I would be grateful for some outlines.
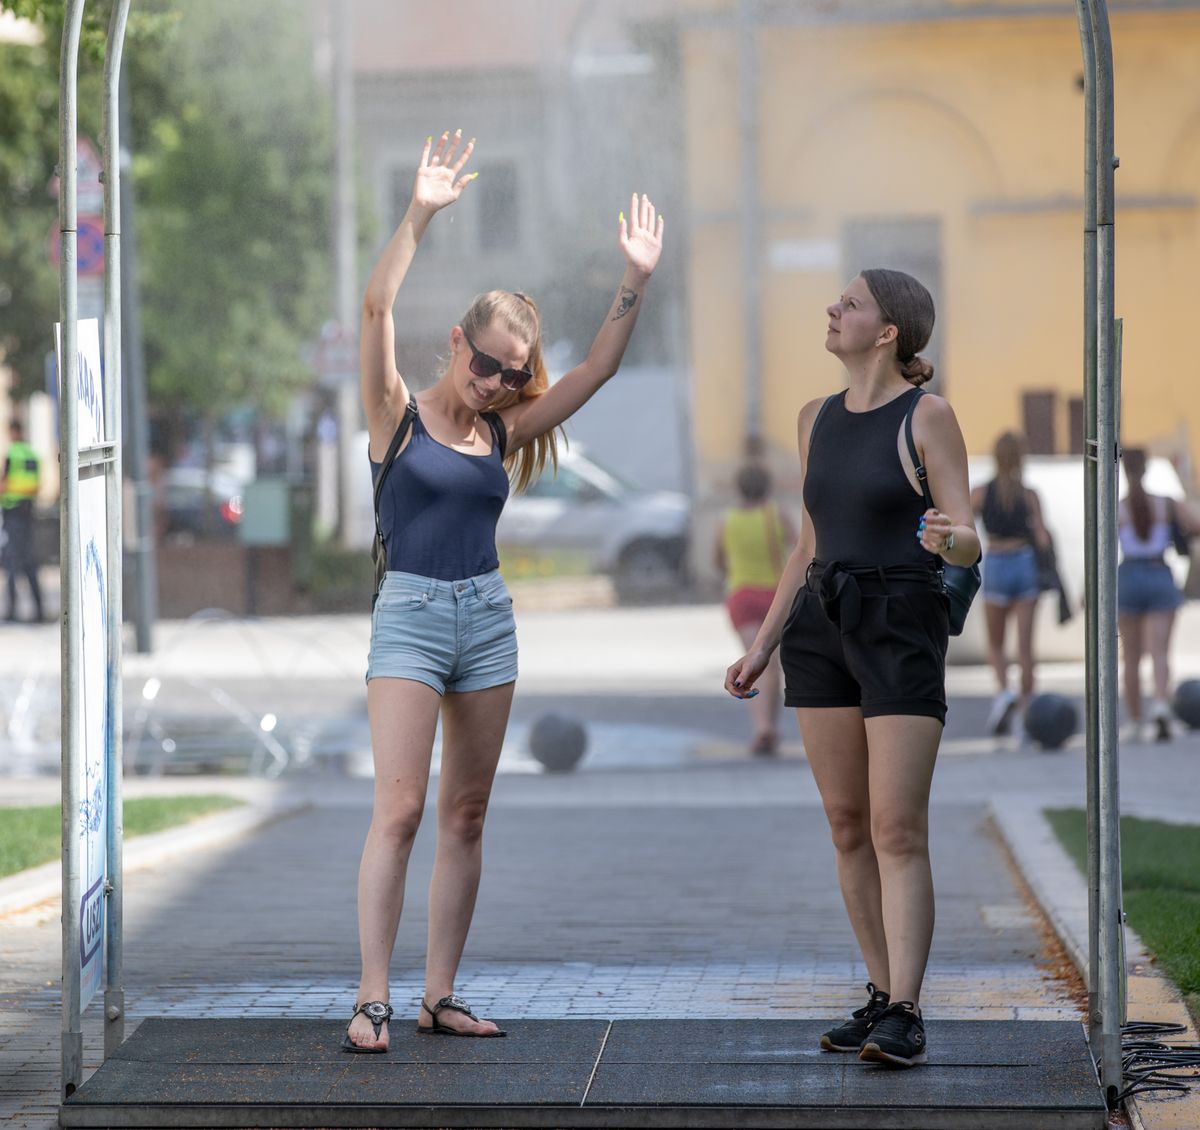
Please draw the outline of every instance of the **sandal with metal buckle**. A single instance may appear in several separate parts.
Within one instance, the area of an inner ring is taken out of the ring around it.
[[[382,1026],[389,1021],[393,1014],[393,1009],[389,1004],[379,1001],[372,1001],[357,1006],[350,1021],[361,1012],[372,1024],[376,1039],[380,1038]],[[360,1054],[381,1054],[387,1051],[387,1047],[365,1047],[357,1044],[350,1038],[348,1028],[341,1045],[343,1051]]]
[[[432,1025],[428,1027],[416,1026],[419,1034],[434,1034],[473,1038],[494,1038],[507,1036],[503,1029],[492,1032],[480,1033],[468,1031],[459,1031],[438,1022],[438,1014],[448,1010],[460,1013],[477,1022],[482,1022],[480,1018],[473,1013],[466,1001],[456,995],[449,995],[440,999],[431,1007],[422,999],[421,1008],[431,1016]]]

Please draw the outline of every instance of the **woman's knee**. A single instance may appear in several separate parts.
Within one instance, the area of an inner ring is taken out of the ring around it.
[[[895,858],[908,858],[928,855],[928,826],[923,814],[890,813],[885,812],[875,814],[872,821],[871,838],[877,855]]]
[[[424,797],[415,795],[377,799],[372,818],[372,833],[379,837],[392,849],[407,850],[411,847],[420,825],[424,809]]]
[[[826,804],[825,809],[833,844],[836,851],[842,854],[852,853],[870,844],[871,840],[869,815],[862,806],[847,804]]]
[[[477,843],[482,837],[487,808],[487,799],[479,797],[463,797],[447,803],[439,810],[439,836],[444,836],[467,845]]]

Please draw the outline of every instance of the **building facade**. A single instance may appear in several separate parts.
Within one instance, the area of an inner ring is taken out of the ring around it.
[[[1025,430],[1032,452],[1068,454],[1082,449],[1082,218],[1084,101],[1080,42],[1073,3],[1011,0],[847,0],[829,3],[697,2],[681,28],[686,88],[690,232],[689,310],[698,464],[708,492],[719,492],[740,452],[743,433],[761,431],[776,451],[794,453],[796,412],[805,401],[841,388],[841,367],[823,350],[826,307],[861,267],[893,265],[922,277],[938,301],[938,324],[931,350],[939,390],[951,399],[972,453],[985,453],[1003,429]],[[1115,60],[1117,177],[1116,310],[1124,322],[1122,438],[1172,456],[1187,478],[1197,453],[1200,395],[1185,329],[1191,323],[1192,265],[1200,254],[1200,4],[1110,2]],[[747,406],[740,429],[730,427],[730,397]]]

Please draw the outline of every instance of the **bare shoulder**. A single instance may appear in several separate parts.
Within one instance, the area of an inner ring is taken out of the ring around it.
[[[927,392],[919,398],[914,414],[914,420],[919,420],[924,423],[929,423],[936,427],[951,424],[957,427],[957,419],[953,409],[948,400],[937,394]]]

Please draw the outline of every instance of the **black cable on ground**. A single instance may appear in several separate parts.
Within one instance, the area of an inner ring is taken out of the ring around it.
[[[1161,1037],[1186,1031],[1183,1025],[1133,1021],[1122,1025],[1122,1057],[1123,1077],[1127,1084],[1114,1100],[1118,1104],[1135,1095],[1155,1091],[1186,1093],[1200,1078],[1200,1044],[1168,1044],[1152,1037]],[[1174,1072],[1189,1071],[1188,1075],[1181,1077]]]

